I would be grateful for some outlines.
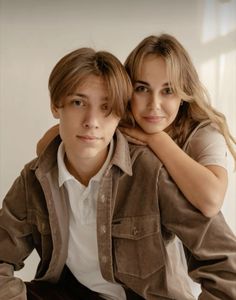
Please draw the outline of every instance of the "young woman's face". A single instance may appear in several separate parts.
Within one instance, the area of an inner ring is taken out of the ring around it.
[[[144,58],[138,78],[134,83],[133,90],[133,94],[131,102],[131,109],[134,117],[139,126],[147,133],[156,133],[167,129],[175,119],[178,112],[181,100],[178,96],[174,94],[168,82],[166,64],[163,58],[152,55],[149,55]]]

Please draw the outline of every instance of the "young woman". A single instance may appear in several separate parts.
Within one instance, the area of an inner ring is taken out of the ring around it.
[[[209,103],[209,98],[199,79],[197,72],[188,54],[181,44],[172,36],[165,34],[158,36],[150,36],[144,39],[131,53],[124,64],[133,84],[133,94],[130,104],[129,116],[137,128],[122,128],[123,132],[131,137],[147,144],[163,163],[171,176],[187,199],[206,216],[211,217],[218,213],[222,205],[227,187],[226,152],[226,144],[236,161],[236,153],[234,149],[235,140],[230,133],[223,114],[215,110]]]
[[[133,93],[128,112],[126,125],[132,124],[131,128],[120,128],[123,132],[132,138],[147,144],[163,163],[171,176],[187,199],[207,217],[212,217],[218,213],[222,205],[227,187],[227,171],[226,167],[227,157],[227,145],[236,161],[236,155],[233,145],[235,141],[228,129],[224,115],[217,111],[210,105],[208,96],[200,81],[195,68],[188,54],[181,44],[172,36],[165,34],[158,36],[150,36],[144,39],[130,54],[125,62],[125,66],[133,85]],[[175,243],[166,250],[175,261],[175,254],[179,253],[181,262],[187,270],[186,262],[181,242],[177,238]]]

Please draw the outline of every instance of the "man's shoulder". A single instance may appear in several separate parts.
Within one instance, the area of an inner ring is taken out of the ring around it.
[[[146,146],[137,145],[130,143],[129,142],[130,155],[132,163],[133,166],[139,165],[143,167],[145,166],[145,169],[159,170],[163,165],[159,158]]]
[[[25,164],[23,170],[23,172],[28,173],[33,171],[36,170],[36,169],[38,165],[39,158],[37,157],[34,158],[30,161]]]
[[[37,169],[40,169],[40,172],[45,173],[49,171],[53,168],[54,168],[57,163],[57,151],[61,141],[57,136],[47,147],[40,155],[32,159],[32,160],[25,164],[23,171],[24,175],[35,173]]]

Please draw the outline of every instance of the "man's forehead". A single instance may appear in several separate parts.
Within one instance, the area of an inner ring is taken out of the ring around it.
[[[80,89],[89,88],[92,86],[90,85],[96,86],[100,88],[107,89],[107,83],[104,77],[102,76],[95,75],[93,74],[89,74],[91,75],[87,75],[84,79],[83,77],[78,84],[77,83],[76,89]]]
[[[104,78],[100,76],[91,75],[87,77],[84,80],[77,84],[77,85],[72,92],[67,95],[74,95],[79,97],[88,98],[95,96],[101,98],[99,99],[108,101],[108,96],[109,92],[108,89],[107,84]]]

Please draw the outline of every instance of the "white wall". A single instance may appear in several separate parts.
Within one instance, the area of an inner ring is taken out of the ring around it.
[[[236,0],[142,0],[93,0],[66,0],[0,0],[0,134],[0,199],[2,199],[14,180],[25,163],[35,156],[35,146],[37,141],[47,129],[55,122],[50,113],[47,86],[47,82],[50,71],[55,64],[63,55],[72,50],[84,46],[89,46],[99,50],[104,49],[110,51],[119,57],[122,62],[139,41],[147,35],[165,32],[175,35],[183,44],[190,53],[205,84],[209,90],[212,97],[214,106],[226,114],[232,133],[236,136],[236,23]],[[230,174],[230,184],[223,211],[230,226],[236,233],[236,179],[231,160],[229,164]],[[23,278],[28,278],[31,270],[21,272]],[[30,263],[34,264],[34,258],[30,258]]]

